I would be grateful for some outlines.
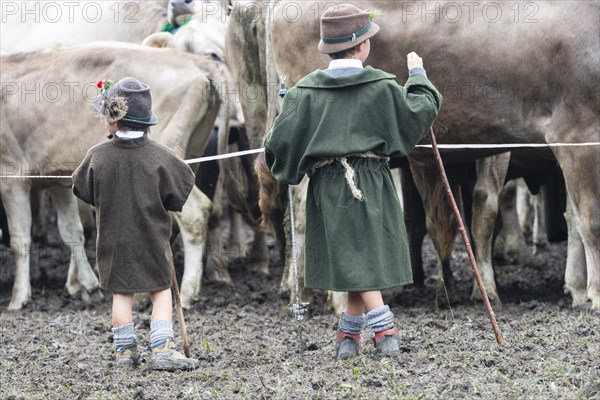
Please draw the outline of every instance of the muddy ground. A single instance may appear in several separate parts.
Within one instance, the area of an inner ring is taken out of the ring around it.
[[[434,309],[435,258],[428,243],[425,248],[427,282],[424,290],[413,287],[383,292],[395,315],[402,339],[402,355],[392,359],[376,359],[371,356],[372,344],[369,330],[363,337],[362,354],[356,359],[340,362],[333,359],[337,317],[327,309],[324,293],[316,293],[310,305],[310,319],[302,324],[306,349],[301,355],[298,340],[298,324],[284,312],[286,303],[277,293],[282,269],[273,251],[270,276],[256,276],[246,269],[243,259],[233,260],[229,266],[236,285],[232,288],[206,283],[203,288],[201,301],[185,314],[194,355],[202,362],[197,371],[169,373],[151,371],[145,362],[137,370],[126,372],[113,369],[110,327],[110,300],[91,306],[66,296],[63,288],[69,256],[68,248],[58,242],[55,227],[49,225],[50,243],[37,247],[34,253],[32,302],[21,312],[5,312],[10,298],[14,267],[12,255],[6,247],[0,247],[0,398],[5,399],[298,399],[311,398],[404,399],[476,398],[579,399],[600,399],[600,316],[570,310],[570,298],[561,291],[567,243],[559,243],[538,251],[519,265],[499,265],[496,270],[503,308],[494,310],[506,343],[498,347],[482,304],[469,302],[471,274],[464,251],[456,250],[453,264],[463,300],[460,305],[439,312]],[[150,311],[136,312],[137,335],[143,344],[148,340]],[[94,249],[92,243],[87,250],[90,258],[94,259]],[[176,264],[181,268],[183,259],[179,250]]]

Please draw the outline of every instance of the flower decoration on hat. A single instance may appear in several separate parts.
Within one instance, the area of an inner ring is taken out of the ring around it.
[[[103,95],[104,98],[106,96],[106,92],[114,85],[114,81],[109,79],[104,78],[106,79],[99,81],[98,80],[97,87],[101,90],[101,94]]]
[[[109,123],[113,123],[120,120],[127,115],[128,107],[127,101],[123,96],[118,96],[113,92],[109,98],[109,89],[114,86],[115,82],[110,79],[105,79],[98,82],[96,86],[101,90],[101,98],[100,102],[102,109],[101,115],[104,115]]]

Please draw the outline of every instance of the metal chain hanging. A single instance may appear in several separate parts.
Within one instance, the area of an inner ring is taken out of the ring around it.
[[[295,221],[294,217],[293,194],[292,187],[290,184],[288,187],[289,206],[291,230],[291,245],[294,281],[294,285],[295,303],[288,304],[288,307],[293,317],[299,322],[298,327],[298,340],[301,357],[303,354],[304,347],[302,338],[303,328],[302,321],[308,316],[308,307],[309,303],[304,302],[300,302],[299,287],[299,282],[297,260],[295,233]]]
[[[295,320],[299,322],[298,327],[298,342],[301,356],[302,358],[304,348],[302,336],[303,330],[302,321],[308,316],[308,307],[309,303],[304,303],[300,302],[299,288],[299,284],[295,232],[295,224],[292,186],[288,185],[289,208],[291,231],[291,247],[293,268],[294,280],[294,288],[295,302],[288,305],[289,310]],[[285,84],[286,76],[281,76],[278,94],[282,98],[284,98],[287,92],[286,86]]]

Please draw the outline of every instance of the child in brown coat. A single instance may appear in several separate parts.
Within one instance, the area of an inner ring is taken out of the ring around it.
[[[173,257],[170,246],[171,218],[169,211],[181,211],[194,185],[195,177],[190,168],[169,149],[149,138],[149,127],[158,123],[152,111],[152,101],[149,87],[136,79],[127,77],[112,85],[112,81],[98,82],[103,92],[92,102],[96,111],[105,118],[110,140],[102,142],[89,150],[85,158],[73,175],[73,191],[76,196],[96,208],[97,244],[97,263],[99,268],[101,289],[113,293],[112,319],[116,364],[120,367],[132,367],[138,364],[137,340],[134,330],[132,307],[134,293],[149,293],[153,305],[150,338],[152,351],[151,364],[154,369],[170,370],[196,368],[198,360],[187,358],[175,349],[172,319],[172,299],[171,294]]]

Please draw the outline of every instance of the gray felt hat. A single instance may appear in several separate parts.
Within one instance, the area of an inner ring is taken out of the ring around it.
[[[321,17],[320,27],[321,37],[318,47],[319,51],[326,54],[335,53],[349,49],[365,41],[375,35],[381,29],[378,25],[372,21],[372,15],[370,11],[361,9],[351,4],[340,4],[326,10]]]
[[[98,113],[106,117],[107,121],[113,123],[117,121],[122,121],[135,126],[147,126],[156,125],[158,121],[157,117],[152,113],[152,100],[149,86],[132,77],[126,77],[111,86],[93,100],[92,105]]]

